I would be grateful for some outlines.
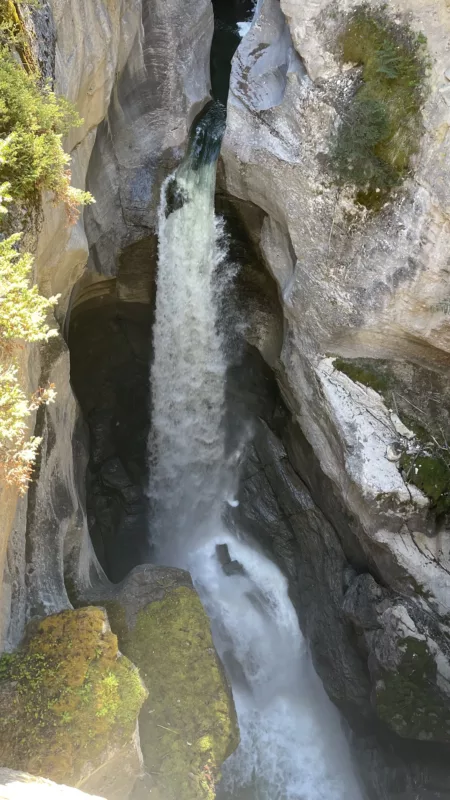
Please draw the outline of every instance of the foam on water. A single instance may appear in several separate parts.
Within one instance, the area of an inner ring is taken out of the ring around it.
[[[348,746],[341,727],[339,716],[326,695],[312,667],[306,643],[300,631],[295,611],[289,598],[287,581],[276,565],[254,546],[241,542],[222,530],[188,556],[186,562],[211,620],[216,646],[231,678],[241,732],[241,745],[224,766],[223,795],[231,798],[243,787],[253,787],[254,797],[263,800],[360,800],[361,794],[355,777]],[[214,547],[224,543],[228,545],[231,558],[243,566],[246,574],[226,575],[218,561]]]

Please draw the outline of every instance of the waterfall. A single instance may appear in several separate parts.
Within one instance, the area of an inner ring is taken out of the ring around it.
[[[150,495],[154,510],[153,535],[161,558],[165,552],[164,537],[170,536],[167,558],[172,559],[179,544],[183,552],[185,537],[200,533],[219,515],[224,477],[224,438],[223,433],[224,393],[226,367],[221,338],[217,325],[218,268],[225,254],[220,242],[220,227],[214,213],[214,196],[217,160],[225,123],[225,108],[213,102],[193,125],[187,154],[179,168],[163,185],[159,213],[159,261],[154,333],[154,357],[151,373],[152,401],[152,431],[150,439],[151,484]]]
[[[288,593],[287,580],[255,544],[238,540],[222,522],[222,507],[232,481],[231,459],[226,463],[224,437],[226,359],[218,319],[226,262],[220,227],[213,212],[216,164],[224,129],[224,108],[213,102],[193,125],[187,155],[176,172],[163,184],[159,216],[159,258],[154,336],[154,359],[151,371],[152,411],[152,432],[149,443],[151,463],[152,534],[159,562],[189,569],[211,621],[215,642],[231,680],[241,733],[241,745],[224,766],[221,799],[272,800],[360,800],[361,796],[353,770],[349,750],[336,712],[314,672]],[[225,544],[239,568],[232,574],[225,574],[217,554],[216,546]]]

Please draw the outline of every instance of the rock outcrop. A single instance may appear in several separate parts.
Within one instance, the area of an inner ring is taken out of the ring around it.
[[[100,791],[112,800],[129,794],[142,770],[139,744],[136,735],[137,717],[147,694],[135,666],[118,651],[117,638],[110,630],[104,610],[92,607],[58,613],[47,617],[30,630],[28,640],[21,649],[0,659],[0,746],[2,766],[45,776],[93,791]]]
[[[258,7],[254,24],[235,55],[220,187],[239,208],[250,237],[277,283],[284,314],[284,344],[275,371],[289,422],[280,424],[279,411],[264,415],[272,430],[259,431],[244,468],[239,511],[240,523],[270,545],[278,560],[289,570],[302,624],[311,642],[316,665],[327,689],[355,726],[362,718],[376,729],[382,723],[396,734],[381,734],[408,765],[394,788],[383,781],[377,785],[378,797],[403,797],[402,792],[440,792],[440,767],[433,776],[420,766],[430,750],[404,746],[398,739],[447,741],[450,652],[447,623],[449,611],[448,426],[449,323],[445,302],[448,292],[448,116],[447,47],[450,17],[444,1],[431,8],[419,2],[399,2],[386,9],[397,28],[425,35],[430,59],[423,110],[423,138],[405,179],[376,209],[363,206],[353,186],[339,184],[329,162],[334,137],[362,78],[356,65],[342,63],[339,39],[356,2],[341,9],[326,3],[264,0]],[[354,590],[359,580],[373,582],[378,600]],[[377,7],[369,2],[362,12],[370,16]]]
[[[147,565],[136,568],[121,584],[107,592],[100,590],[89,599],[106,606],[112,629],[117,633],[121,650],[138,666],[149,693],[141,714],[139,726],[144,765],[153,781],[152,796],[188,800],[210,799],[214,797],[214,785],[223,762],[238,747],[239,735],[231,691],[213,644],[208,619],[188,573],[177,569]]]

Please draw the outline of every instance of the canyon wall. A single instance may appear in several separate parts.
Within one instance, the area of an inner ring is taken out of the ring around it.
[[[164,176],[164,157],[173,164],[184,142],[191,119],[209,94],[209,51],[213,25],[212,9],[209,2],[171,3],[142,4],[141,0],[124,0],[120,3],[55,0],[32,12],[33,43],[43,74],[52,79],[55,90],[73,102],[85,122],[69,134],[65,145],[72,158],[71,167],[73,185],[83,188],[89,185],[97,203],[83,212],[75,226],[69,227],[64,209],[44,197],[36,248],[36,279],[43,294],[61,296],[55,313],[62,334],[40,349],[35,345],[24,357],[24,370],[30,391],[51,381],[58,388],[56,403],[39,411],[35,431],[43,440],[33,483],[26,497],[20,498],[14,489],[2,488],[2,595],[1,641],[8,647],[16,646],[22,635],[26,619],[37,613],[51,613],[69,605],[63,574],[86,585],[103,577],[89,540],[84,499],[87,456],[85,427],[70,385],[70,360],[66,341],[70,312],[82,292],[95,297],[105,295],[105,277],[112,280],[106,290],[115,294],[120,250],[153,229],[159,193],[158,183]],[[143,299],[133,278],[130,291],[121,286],[126,300]]]
[[[338,185],[328,162],[331,143],[361,77],[357,67],[342,62],[337,44],[341,30],[356,4],[350,0],[335,10],[322,1],[258,0],[255,19],[234,60],[219,185],[222,201],[235,210],[258,264],[257,288],[250,280],[247,341],[261,352],[251,354],[249,364],[272,387],[266,399],[256,379],[254,435],[243,468],[236,522],[262,540],[288,572],[302,625],[310,641],[316,667],[331,697],[342,708],[358,737],[374,795],[382,798],[449,797],[444,765],[450,738],[449,588],[448,476],[435,466],[448,461],[450,327],[448,307],[450,93],[448,53],[450,14],[445,1],[401,0],[388,7],[394,23],[425,35],[430,61],[420,146],[403,181],[375,211],[360,204],[352,187]],[[61,294],[56,314],[62,335],[23,354],[30,391],[48,381],[56,383],[57,403],[37,411],[36,434],[44,438],[35,478],[26,498],[5,487],[1,494],[2,646],[16,647],[28,618],[71,608],[70,598],[107,582],[92,548],[86,515],[85,474],[90,453],[86,426],[71,388],[68,337],[70,317],[113,303],[151,304],[156,253],[155,229],[160,183],[181,158],[189,124],[209,96],[209,51],[214,21],[209,0],[155,1],[52,0],[33,13],[37,50],[44,72],[54,78],[55,90],[74,102],[85,122],[67,138],[74,185],[91,190],[97,200],[70,229],[63,210],[44,198],[36,249],[36,279],[44,295]],[[418,473],[426,458],[432,475]]]
[[[391,749],[406,759],[408,775],[377,786],[375,796],[447,796],[445,768],[424,766],[431,752],[423,742],[449,743],[449,557],[448,390],[449,364],[448,267],[449,237],[449,114],[448,53],[450,18],[446,3],[396,3],[387,9],[393,21],[425,36],[430,56],[426,80],[422,138],[403,183],[374,210],[357,201],[357,190],[338,183],[329,162],[334,137],[361,82],[361,68],[344,62],[338,45],[356,3],[336,8],[325,3],[264,0],[258,4],[255,22],[235,55],[223,158],[221,190],[236,199],[249,234],[277,284],[284,317],[284,338],[275,373],[282,397],[281,410],[266,408],[265,423],[257,423],[255,440],[248,454],[240,494],[239,523],[256,534],[264,530],[267,543],[292,577],[300,618],[310,640],[316,667],[328,690],[358,732],[379,729]],[[362,14],[376,13],[376,4],[365,4]],[[436,467],[435,454],[444,456]]]

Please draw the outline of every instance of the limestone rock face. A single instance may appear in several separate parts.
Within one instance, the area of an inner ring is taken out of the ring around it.
[[[92,551],[86,518],[84,484],[87,458],[86,437],[80,413],[71,388],[69,354],[63,339],[67,335],[71,308],[83,290],[108,294],[103,275],[117,277],[122,249],[152,232],[159,195],[159,185],[179,156],[191,120],[209,94],[209,49],[214,25],[210,1],[144,3],[140,0],[121,0],[117,4],[104,0],[48,0],[30,11],[36,35],[32,43],[44,75],[54,82],[54,89],[74,103],[85,123],[69,134],[64,144],[71,156],[72,183],[78,187],[92,189],[98,204],[83,212],[76,226],[68,226],[65,211],[44,196],[37,241],[28,245],[36,254],[36,278],[42,294],[61,296],[55,312],[62,336],[44,348],[34,346],[24,353],[23,375],[30,394],[48,381],[56,383],[57,403],[39,412],[34,433],[44,439],[35,481],[26,498],[18,498],[16,491],[1,487],[0,554],[0,647],[14,648],[20,641],[26,620],[35,613],[47,614],[71,607],[64,587],[63,562],[70,580],[87,584],[105,579]],[[141,276],[139,291],[135,280],[116,283],[119,299],[150,302],[147,280]],[[89,246],[93,254],[87,271]]]
[[[98,800],[103,800],[90,794],[88,795],[80,791],[66,786],[59,785],[45,779],[33,776],[28,774],[7,769],[0,769],[0,800],[81,800],[88,797]]]
[[[1,715],[0,732],[2,765],[83,787],[90,791],[102,791],[110,800],[128,795],[142,770],[139,746],[135,734],[138,714],[147,694],[135,666],[117,650],[117,637],[110,631],[104,609],[84,608],[48,616],[32,629],[24,646],[13,654],[3,656],[0,662],[0,699]]]
[[[212,6],[208,0],[189,0],[183,3],[178,0],[157,0],[151,3],[143,3],[139,37],[119,78],[109,106],[107,117],[99,128],[87,178],[89,189],[99,201],[86,212],[86,229],[91,249],[90,265],[99,273],[108,275],[115,274],[117,257],[121,249],[146,235],[155,223],[160,184],[175,165],[191,122],[209,94],[209,53],[213,30]]]
[[[339,123],[349,85],[349,66],[340,62],[336,45],[336,21],[358,5],[353,1],[340,8],[323,1],[265,0],[258,4],[255,21],[234,58],[220,188],[253,212],[242,216],[279,288],[285,323],[283,346],[275,371],[290,421],[282,428],[281,443],[271,438],[280,420],[264,415],[273,432],[259,432],[243,473],[239,512],[241,525],[266,538],[278,560],[288,567],[302,624],[312,643],[316,666],[328,691],[354,722],[361,714],[371,726],[375,716],[399,736],[414,741],[446,741],[450,705],[448,617],[450,610],[449,572],[450,525],[445,503],[450,489],[449,476],[429,444],[434,439],[445,452],[449,426],[450,325],[447,306],[448,284],[449,119],[447,70],[450,15],[445,1],[432,5],[406,0],[389,5],[389,13],[402,25],[407,18],[415,31],[424,33],[432,62],[423,114],[424,134],[406,181],[376,214],[357,204],[355,191],[338,188],[327,163],[332,135]],[[402,790],[378,783],[377,797],[400,797],[418,784],[424,793],[440,789],[440,780],[418,766],[425,749],[412,754],[393,737],[393,748],[410,760]],[[352,582],[359,572],[373,579],[377,590],[357,591]],[[337,367],[336,355],[352,366]],[[410,775],[417,766],[417,783]]]
[[[448,315],[438,308],[448,291],[446,262],[449,244],[447,191],[449,166],[447,137],[440,134],[448,127],[448,111],[445,77],[447,40],[450,29],[449,11],[444,1],[431,8],[412,2],[397,3],[391,13],[411,11],[414,29],[426,35],[433,62],[430,93],[424,109],[425,136],[412,174],[400,193],[376,215],[362,210],[347,191],[339,191],[324,166],[332,129],[338,119],[334,99],[345,84],[345,73],[331,45],[327,3],[281,2],[282,14],[277,3],[264,0],[250,32],[235,55],[227,132],[223,150],[225,188],[230,194],[259,206],[266,214],[259,232],[259,245],[282,293],[286,328],[279,366],[281,392],[348,512],[358,520],[358,532],[342,532],[344,551],[358,546],[366,560],[394,590],[412,594],[415,581],[424,589],[419,603],[437,615],[448,613],[450,601],[447,581],[449,534],[430,512],[430,500],[403,477],[389,447],[405,434],[393,423],[388,402],[395,403],[396,385],[388,401],[341,374],[323,357],[328,353],[407,362],[411,377],[403,381],[403,388],[410,392],[414,369],[423,386],[421,402],[426,422],[433,418],[426,383],[444,391],[450,360]],[[259,53],[258,69],[267,76],[264,101],[252,94],[251,79]],[[292,43],[307,69],[293,68]],[[281,63],[284,76],[282,88],[279,80]],[[284,32],[287,19],[292,39]]]
[[[98,599],[107,609],[112,628],[117,633],[122,651],[138,666],[149,693],[140,717],[140,739],[145,767],[156,785],[151,793],[171,800],[208,800],[213,797],[212,786],[222,763],[237,747],[239,736],[231,691],[214,647],[207,616],[193,587],[189,574],[181,570],[147,565],[135,569],[122,583]]]

